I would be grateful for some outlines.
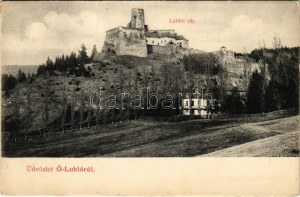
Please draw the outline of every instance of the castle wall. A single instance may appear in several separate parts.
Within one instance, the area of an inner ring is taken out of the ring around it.
[[[106,34],[106,39],[102,48],[102,52],[112,52],[118,55],[131,55],[135,56],[146,57],[147,55],[147,48],[146,43],[145,30],[137,29],[133,29],[125,27],[119,27],[107,31]]]
[[[170,45],[163,46],[151,45],[147,45],[148,51],[150,53],[162,54],[169,55],[175,55],[179,57],[183,57],[185,55],[191,54],[200,53],[200,51],[196,49],[187,48],[179,47],[178,46],[169,44]]]
[[[145,57],[148,55],[147,50],[146,41],[145,30],[135,29],[133,29],[122,27],[120,33],[120,42],[119,53],[122,55],[132,55],[136,56]]]
[[[174,30],[161,30],[153,31],[159,34],[158,36],[146,37],[144,10],[142,9],[136,8],[132,9],[131,20],[126,27],[119,27],[106,31],[106,38],[102,48],[102,53],[111,52],[117,55],[130,55],[134,56],[145,57],[148,55],[148,51],[155,53],[164,54],[172,54],[181,55],[187,53],[188,47],[188,41],[184,40],[184,36],[177,36]],[[175,34],[172,36],[162,35],[164,33]],[[175,40],[179,38],[181,40]]]
[[[114,51],[117,55],[119,51],[119,41],[120,27],[118,27],[107,31],[106,34],[106,38],[104,44],[102,48],[102,52],[105,52]]]
[[[169,46],[161,46],[153,45],[151,48],[153,53],[160,54],[171,55],[173,51],[173,47]]]

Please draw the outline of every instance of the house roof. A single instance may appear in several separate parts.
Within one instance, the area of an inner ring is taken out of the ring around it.
[[[184,40],[188,41],[185,37],[181,35],[177,35],[167,32],[163,33],[153,32],[146,32],[146,37],[153,38],[162,38],[166,37],[173,38],[177,40]]]

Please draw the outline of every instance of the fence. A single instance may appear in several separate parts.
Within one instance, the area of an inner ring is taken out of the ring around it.
[[[80,122],[67,123],[62,126],[58,127],[53,126],[49,127],[44,127],[33,129],[28,130],[26,135],[31,138],[40,137],[44,137],[53,133],[63,133],[69,131],[71,132],[83,128],[90,128],[90,126],[99,126],[94,118],[96,117]],[[218,114],[210,115],[208,119],[221,120],[231,119],[246,120],[250,120],[252,121],[266,119],[272,119],[294,115],[296,114],[294,110],[288,109],[280,110],[267,113],[245,114]],[[191,120],[200,119],[204,119],[199,116],[193,115],[194,116],[175,115],[177,116],[165,117],[156,117],[140,116],[139,119],[149,121],[160,121],[177,122]],[[8,140],[11,133],[3,131],[3,135],[4,141]],[[22,130],[19,134],[19,138],[21,133],[25,134],[25,130]]]
[[[193,116],[187,115],[177,115],[169,117],[153,117],[143,116],[139,117],[139,119],[149,121],[171,121],[171,122],[175,121],[175,122],[192,120],[199,119],[217,119],[215,120],[222,119],[247,119],[251,120],[260,119],[271,119],[288,116],[293,115],[295,115],[295,111],[290,109],[283,109],[285,110],[280,110],[267,113],[246,114],[217,114],[209,115],[208,118],[204,118],[198,115],[191,115]]]
[[[213,119],[255,119],[259,118],[260,120],[261,118],[270,119],[277,118],[292,115],[296,114],[295,113],[295,111],[290,109],[283,109],[285,110],[281,110],[265,113],[247,114],[216,114],[211,117]]]

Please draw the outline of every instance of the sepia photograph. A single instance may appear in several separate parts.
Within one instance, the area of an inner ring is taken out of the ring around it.
[[[4,158],[44,157],[51,158],[78,158],[93,157],[97,158],[186,157],[299,157],[299,32],[299,2],[172,2],[167,1],[131,2],[75,2],[41,1],[33,2],[7,1],[1,3],[2,16],[1,111],[1,151]]]

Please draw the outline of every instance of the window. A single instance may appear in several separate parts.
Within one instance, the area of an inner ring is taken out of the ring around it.
[[[186,101],[185,104],[185,106],[188,106],[188,101]]]
[[[154,40],[152,42],[154,45]]]
[[[194,100],[192,100],[191,105],[194,106]]]

